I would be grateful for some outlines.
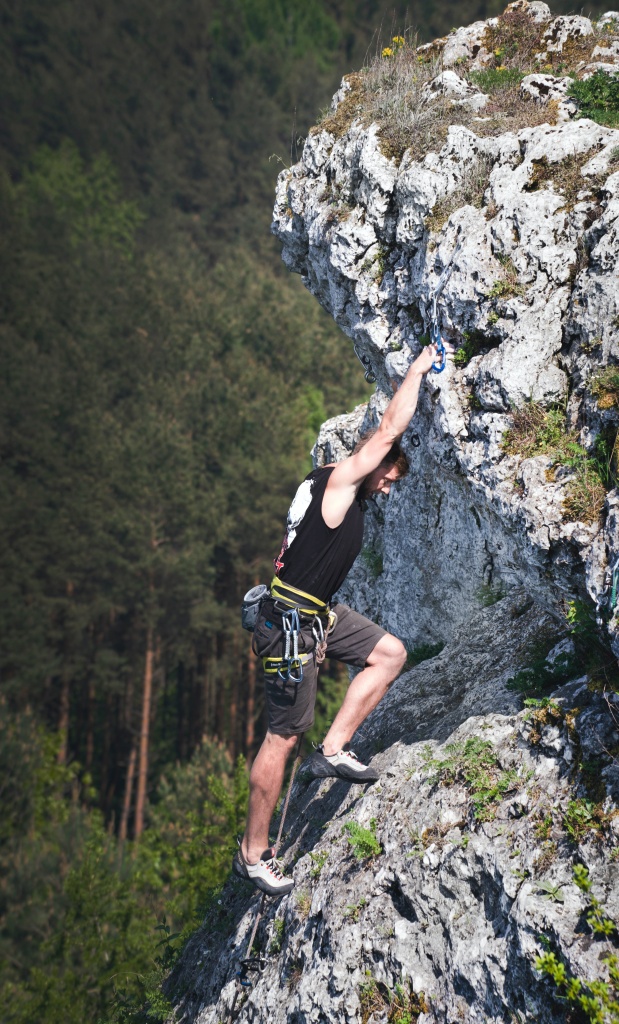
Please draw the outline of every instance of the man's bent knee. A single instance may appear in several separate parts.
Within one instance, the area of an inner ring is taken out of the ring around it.
[[[380,666],[386,669],[394,680],[404,667],[407,656],[407,651],[402,642],[396,637],[390,634],[385,634],[378,643],[368,658],[367,664],[371,666]]]

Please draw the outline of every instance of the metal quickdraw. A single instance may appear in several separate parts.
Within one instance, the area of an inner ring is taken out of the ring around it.
[[[437,346],[437,360],[432,363],[432,370],[437,374],[445,370],[447,360],[446,351],[441,335],[438,319],[437,298],[436,291],[433,296],[432,304],[431,325],[431,343]]]
[[[363,365],[365,371],[364,375],[367,383],[372,384],[376,383],[377,378],[372,369],[370,357],[366,354],[361,353],[357,345],[354,345],[354,351],[357,357]]]
[[[437,345],[437,361],[433,362],[432,369],[435,373],[440,373],[445,369],[447,362],[447,353],[441,336],[438,313],[438,300],[453,270],[454,260],[461,246],[461,240],[459,240],[449,260],[442,273],[432,294],[431,311],[431,343]]]
[[[300,683],[303,678],[303,665],[299,653],[299,646],[300,622],[298,610],[294,608],[289,611],[282,613],[282,628],[284,636],[284,652],[281,661],[281,666],[278,670],[277,674],[280,679],[285,682],[289,680],[295,683]]]
[[[316,644],[314,653],[316,662],[319,666],[324,662],[327,650],[328,636],[335,627],[337,620],[337,614],[333,611],[329,609],[326,632],[319,616],[315,617],[312,627],[312,631]]]

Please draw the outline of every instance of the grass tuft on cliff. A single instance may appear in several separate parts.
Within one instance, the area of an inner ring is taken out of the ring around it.
[[[349,91],[334,113],[328,113],[314,131],[326,130],[337,137],[343,135],[357,118],[365,127],[374,122],[379,125],[381,149],[384,155],[399,162],[409,148],[418,161],[431,151],[437,151],[446,139],[448,126],[458,123],[470,128],[479,136],[492,136],[544,123],[556,123],[557,103],[552,101],[544,105],[523,94],[520,87],[524,76],[538,71],[561,76],[580,73],[598,43],[608,46],[619,37],[616,24],[594,30],[592,35],[569,39],[558,52],[549,52],[543,37],[547,25],[535,23],[523,10],[506,10],[484,33],[485,66],[473,67],[473,60],[460,56],[453,70],[472,87],[489,97],[481,113],[460,105],[448,97],[436,95],[429,102],[423,88],[444,70],[442,58],[444,38],[419,47],[415,32],[393,37],[392,43],[377,53],[360,72],[347,77]],[[599,70],[587,81],[575,80],[569,92],[581,107],[581,115],[611,126],[619,125],[619,80]]]
[[[542,455],[552,460],[547,474],[549,481],[554,481],[556,470],[563,465],[574,472],[568,484],[563,504],[564,520],[589,523],[597,520],[601,513],[607,491],[616,485],[615,440],[611,445],[607,437],[599,436],[592,451],[587,451],[578,441],[578,433],[567,429],[564,410],[557,408],[545,409],[538,403],[532,401],[513,411],[513,427],[504,434],[502,445],[507,454],[530,458]]]

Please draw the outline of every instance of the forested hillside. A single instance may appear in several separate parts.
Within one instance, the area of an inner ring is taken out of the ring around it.
[[[282,267],[269,228],[274,182],[280,161],[290,163],[345,72],[355,69],[386,39],[416,22],[424,39],[504,5],[421,3],[413,12],[386,0],[107,0],[100,4],[4,0],[0,5],[1,388],[0,405],[0,793],[0,999],[10,1022],[131,1020],[175,944],[169,933],[188,929],[227,870],[230,842],[244,814],[245,782],[237,757],[252,757],[260,736],[261,699],[246,636],[237,623],[242,592],[269,574],[294,485],[308,468],[312,441],[324,417],[351,408],[369,392],[349,345],[316,303]],[[326,687],[322,714],[341,681],[335,676]],[[159,1019],[156,996],[140,1019]]]

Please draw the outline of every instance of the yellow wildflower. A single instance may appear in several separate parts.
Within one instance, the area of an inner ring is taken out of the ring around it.
[[[395,47],[400,47],[404,46],[405,42],[405,38],[399,35],[394,37],[393,36],[392,42],[397,46]]]
[[[498,72],[507,70],[506,66],[504,65],[499,65],[496,69]]]
[[[387,58],[393,56],[393,49],[389,47],[385,47],[382,51],[382,54],[381,54],[383,58]]]

